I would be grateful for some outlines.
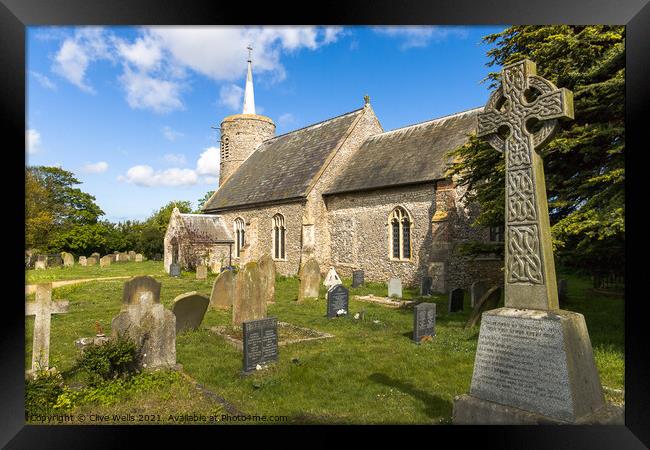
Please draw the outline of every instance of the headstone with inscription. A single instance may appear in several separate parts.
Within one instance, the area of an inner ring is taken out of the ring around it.
[[[300,269],[299,274],[300,283],[297,301],[301,301],[307,298],[318,298],[319,294],[320,276],[320,268],[317,261],[310,257]]]
[[[172,277],[179,277],[180,275],[180,265],[177,263],[172,263],[170,264],[169,275]]]
[[[276,269],[275,264],[270,255],[266,254],[259,259],[258,264],[260,272],[261,288],[263,297],[267,303],[275,303],[275,285]]]
[[[364,271],[362,270],[354,270],[352,273],[352,283],[351,287],[356,288],[364,285]]]
[[[231,307],[233,303],[234,291],[234,275],[232,270],[225,270],[218,275],[213,285],[210,298],[210,306],[217,309],[227,309]]]
[[[479,280],[474,282],[470,287],[470,304],[473,309],[476,305],[476,303],[480,300],[487,290],[488,286],[487,282],[483,280]]]
[[[419,343],[422,338],[426,336],[435,336],[436,303],[420,303],[414,307],[413,341]]]
[[[402,298],[403,293],[402,292],[402,284],[400,279],[398,278],[392,278],[389,280],[388,287],[388,297],[393,297]]]
[[[423,296],[428,296],[432,295],[433,291],[432,290],[433,281],[432,277],[426,276],[422,278],[421,284],[420,295]]]
[[[197,329],[200,325],[206,312],[209,302],[208,298],[194,291],[189,293],[181,294],[173,300],[172,312],[176,315],[176,333]]]
[[[207,266],[205,265],[198,265],[196,268],[196,279],[199,280],[206,280],[207,278]]]
[[[449,292],[448,312],[452,313],[455,312],[462,311],[464,308],[464,289],[458,288],[453,290]]]
[[[263,299],[259,269],[257,262],[249,262],[238,272],[235,278],[235,283],[233,303],[233,313],[232,326],[240,326],[245,321],[261,319],[266,317],[267,307],[266,301]]]
[[[558,119],[573,119],[573,104],[572,93],[537,75],[535,65],[530,59],[503,66],[500,86],[490,97],[482,113],[478,115],[478,136],[486,138],[493,148],[503,152],[505,161],[505,209],[504,308],[483,312],[469,396],[464,395],[454,398],[453,424],[586,424],[600,421],[601,413],[607,410],[589,336],[583,315],[559,309],[557,288],[542,160],[538,151],[552,136],[559,126]],[[533,129],[528,126],[533,119],[538,123]],[[510,130],[507,135],[498,132],[504,128]]]
[[[243,371],[245,374],[262,368],[266,365],[278,360],[278,343],[277,318],[272,317],[242,322],[243,340]]]
[[[348,314],[349,292],[342,284],[336,284],[329,289],[327,293],[327,317],[330,318],[336,317]]]

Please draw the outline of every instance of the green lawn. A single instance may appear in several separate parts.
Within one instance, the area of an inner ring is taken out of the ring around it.
[[[469,391],[479,328],[463,329],[469,314],[469,295],[465,300],[465,312],[447,314],[447,297],[439,296],[428,299],[437,303],[437,335],[431,342],[416,346],[411,340],[413,310],[399,310],[351,300],[348,317],[326,319],[325,289],[321,287],[321,298],[297,304],[298,279],[279,277],[276,286],[276,303],[268,307],[268,315],[289,323],[333,334],[334,338],[288,345],[280,348],[280,361],[269,369],[241,378],[242,354],[207,328],[230,323],[231,312],[208,310],[200,330],[177,336],[177,359],[186,373],[245,413],[261,415],[287,415],[292,423],[450,423],[453,397]],[[119,311],[123,280],[92,282],[55,289],[53,299],[69,299],[69,313],[53,316],[50,361],[74,384],[75,376],[67,373],[73,366],[77,352],[73,343],[77,337],[94,335],[96,320],[110,333],[110,321]],[[603,385],[616,389],[624,388],[624,317],[622,297],[592,293],[587,279],[563,275],[569,282],[569,299],[566,308],[585,315]],[[29,273],[26,279],[31,280],[68,275],[67,271],[76,271],[74,278],[123,275],[130,266],[140,274],[160,275],[162,283],[161,300],[168,309],[174,298],[183,292],[196,291],[209,296],[215,276],[211,274],[207,281],[196,281],[194,273],[184,273],[177,279],[164,275],[161,262],[115,264],[106,269],[77,267],[70,269],[52,269]],[[366,288],[351,289],[351,296],[367,294],[386,295],[386,285],[371,283]],[[33,318],[26,318],[26,364],[30,364]],[[365,321],[354,321],[353,315],[365,309]],[[405,289],[405,298],[417,298],[417,290]],[[623,397],[605,392],[610,401],[621,401]]]
[[[101,268],[99,264],[92,266],[81,266],[77,263],[72,267],[49,268],[44,270],[26,270],[26,284],[41,283],[54,281],[80,279],[107,277],[127,276],[150,275],[166,275],[164,271],[162,262],[158,261],[144,261],[142,262],[135,262],[113,263],[109,267]]]

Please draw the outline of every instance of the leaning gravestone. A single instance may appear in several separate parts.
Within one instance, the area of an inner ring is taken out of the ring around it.
[[[74,265],[74,257],[71,253],[63,252],[62,255],[63,263],[64,267],[73,267]]]
[[[364,285],[364,271],[362,270],[354,270],[352,273],[352,283],[351,287],[356,288]]]
[[[69,305],[69,301],[60,301],[52,302],[52,283],[43,283],[36,286],[35,302],[25,302],[25,315],[35,315],[33,334],[32,357],[32,367],[30,373],[40,370],[47,370],[49,367],[49,354],[50,340],[51,318],[51,314],[60,314],[68,312]]]
[[[261,283],[258,265],[256,262],[249,262],[239,271],[235,279],[235,287],[234,291],[232,325],[239,326],[246,321],[261,319],[266,317],[266,301],[264,301],[262,294]]]
[[[491,310],[497,308],[501,297],[502,288],[497,285],[484,292],[481,298],[477,300],[475,305],[465,326],[469,328],[476,325],[485,311]]]
[[[219,309],[227,309],[233,304],[234,290],[234,278],[233,271],[229,270],[225,270],[219,274],[214,282],[210,298],[210,306]]]
[[[112,261],[112,257],[109,255],[104,255],[99,261],[100,267],[103,268],[110,266]]]
[[[452,313],[455,312],[462,311],[464,308],[463,302],[464,300],[464,289],[458,288],[450,291],[449,295],[448,312]]]
[[[534,424],[591,423],[606,409],[601,386],[585,321],[584,315],[559,309],[543,164],[538,151],[559,127],[558,118],[573,118],[573,94],[565,89],[557,89],[553,83],[536,75],[536,65],[528,59],[502,67],[501,85],[490,97],[482,113],[478,115],[478,137],[485,136],[492,147],[504,153],[505,165],[506,230],[505,257],[505,307],[485,312],[482,316],[470,393],[454,399],[453,424]],[[539,125],[532,130],[527,126],[530,119],[536,119]],[[498,132],[505,126],[510,131],[506,138]]]
[[[172,311],[176,317],[176,334],[184,331],[197,329],[200,325],[206,312],[209,302],[208,298],[194,291],[188,293],[182,294],[175,298],[173,302]]]
[[[176,317],[173,312],[166,309],[160,302],[160,294],[161,284],[151,277],[147,276],[138,276],[124,283],[121,312],[112,321],[112,338],[120,336],[127,337],[135,342],[140,351],[138,365],[144,369],[167,368],[174,368],[176,364]]]
[[[92,256],[87,258],[87,266],[90,266],[97,265],[98,261],[98,258],[94,256]]]
[[[325,287],[326,286],[329,290],[332,286],[339,284],[342,284],[342,282],[334,267],[330,267],[330,268],[323,283]]]
[[[420,295],[423,296],[428,296],[432,295],[433,291],[432,290],[433,281],[432,277],[426,276],[422,278],[421,284]]]
[[[488,283],[484,280],[474,281],[470,287],[470,305],[473,309],[476,305],[476,304],[483,296],[488,289]]]
[[[247,374],[270,363],[278,360],[278,345],[277,318],[273,317],[242,322],[243,330],[243,372]]]
[[[348,311],[349,295],[349,291],[341,284],[335,284],[327,291],[327,317],[330,318],[337,317],[340,315],[347,315]]]
[[[87,258],[84,256],[80,256],[79,259],[79,265],[82,266],[87,266]]]
[[[138,262],[143,262],[143,255],[139,253],[135,255],[135,261]]]
[[[311,258],[301,267],[299,274],[300,284],[299,288],[298,301],[301,301],[307,298],[318,298],[320,281],[320,269],[318,263],[315,259]]]
[[[176,263],[171,263],[170,266],[169,271],[169,275],[172,277],[179,277],[180,275],[180,265]]]
[[[420,303],[414,307],[413,340],[419,344],[421,339],[426,336],[435,336],[435,329],[436,307],[436,303]]]
[[[198,265],[196,268],[196,279],[199,280],[206,280],[207,278],[207,266],[205,265]]]
[[[275,264],[270,255],[266,254],[259,259],[258,264],[260,272],[261,286],[263,297],[267,303],[275,303],[275,283],[276,271]]]
[[[401,280],[398,278],[392,278],[389,280],[388,287],[388,297],[393,297],[402,298],[402,287]]]

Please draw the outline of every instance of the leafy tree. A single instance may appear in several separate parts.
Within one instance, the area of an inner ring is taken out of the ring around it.
[[[624,269],[624,235],[625,231],[624,168],[625,130],[624,124],[625,32],[624,26],[513,26],[499,33],[486,36],[484,42],[496,45],[487,53],[490,58],[489,66],[502,66],[528,57],[537,64],[538,74],[559,86],[573,90],[574,98],[575,120],[562,123],[560,133],[542,150],[554,247],[562,264],[592,271]],[[471,137],[468,144],[452,152],[455,162],[448,173],[458,176],[459,183],[468,187],[467,200],[479,202],[482,209],[476,223],[487,227],[504,223],[504,156],[491,148],[485,141]],[[488,75],[491,89],[498,85],[499,72]]]
[[[202,209],[205,204],[215,192],[216,191],[212,190],[206,193],[202,198],[198,200],[198,204],[197,209],[194,213],[201,213]]]

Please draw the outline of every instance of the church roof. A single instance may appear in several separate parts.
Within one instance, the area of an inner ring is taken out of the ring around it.
[[[266,140],[257,148],[225,182],[206,203],[203,210],[207,212],[242,206],[304,198],[308,193],[314,179],[318,174],[330,155],[347,135],[354,122],[364,112],[362,108],[325,121]]]
[[[207,242],[211,243],[220,242],[234,242],[234,241],[221,216],[205,214],[187,214],[181,213],[179,215],[182,222],[184,231],[191,242]]]
[[[475,133],[477,126],[477,113],[483,111],[481,107],[371,136],[364,142],[345,168],[324,193],[324,195],[373,189],[432,181],[443,178],[449,161],[447,153],[468,141],[468,134]]]

